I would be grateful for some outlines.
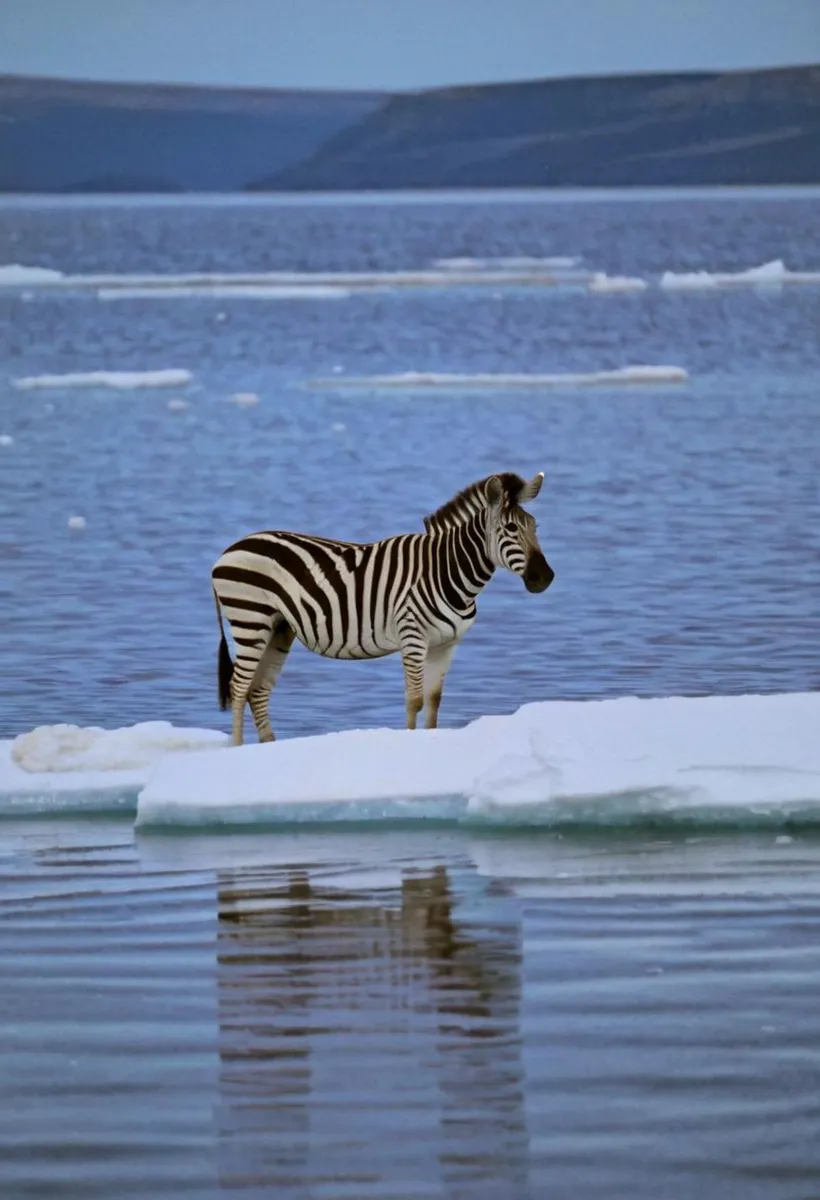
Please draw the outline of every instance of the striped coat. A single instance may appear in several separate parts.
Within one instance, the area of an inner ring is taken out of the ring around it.
[[[235,744],[242,744],[244,704],[249,703],[261,741],[274,740],[268,713],[269,696],[295,639],[317,654],[340,659],[378,658],[399,651],[404,668],[408,728],[413,728],[426,700],[428,728],[436,725],[444,678],[456,646],[477,616],[475,599],[499,566],[522,576],[529,591],[544,591],[554,576],[538,544],[534,519],[521,506],[538,495],[543,475],[528,482],[508,472],[475,482],[425,520],[425,533],[402,534],[364,545],[285,531],[266,531],[249,535],[227,548],[211,570],[221,635],[219,658],[220,699],[223,709],[231,700]],[[236,662],[231,663],[221,616],[227,619],[236,647]]]

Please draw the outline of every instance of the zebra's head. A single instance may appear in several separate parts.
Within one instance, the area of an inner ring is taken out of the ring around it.
[[[554,579],[554,574],[541,549],[537,536],[535,519],[521,506],[537,498],[543,482],[543,473],[539,473],[528,482],[513,474],[492,475],[484,482],[488,510],[487,533],[487,551],[494,564],[522,577],[527,591],[539,593],[547,589]]]

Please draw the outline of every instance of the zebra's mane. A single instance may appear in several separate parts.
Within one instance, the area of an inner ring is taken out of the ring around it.
[[[469,485],[441,507],[424,518],[425,529],[428,533],[456,525],[472,517],[477,511],[487,507],[486,488],[487,480],[492,477],[488,476]],[[501,482],[505,493],[504,506],[506,507],[515,503],[526,481],[515,473],[499,472],[496,476]]]

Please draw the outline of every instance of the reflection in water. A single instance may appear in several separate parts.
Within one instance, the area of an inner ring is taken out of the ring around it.
[[[525,1200],[528,1195],[528,1152],[519,1028],[521,956],[520,927],[506,900],[477,894],[481,918],[470,924],[466,913],[459,918],[447,870],[440,866],[425,874],[405,874],[399,891],[359,892],[316,884],[300,869],[281,879],[225,872],[219,875],[218,972],[220,1039],[220,1175],[222,1186],[279,1197],[462,1196]]]

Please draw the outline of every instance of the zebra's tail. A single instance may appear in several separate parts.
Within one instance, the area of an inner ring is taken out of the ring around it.
[[[220,632],[220,640],[218,656],[218,692],[220,709],[224,711],[230,702],[230,686],[234,668],[225,636],[221,609],[217,595],[214,588],[214,596]]]

